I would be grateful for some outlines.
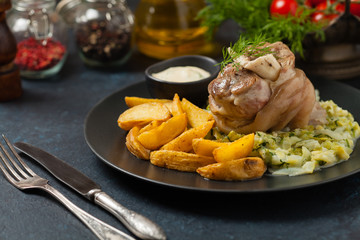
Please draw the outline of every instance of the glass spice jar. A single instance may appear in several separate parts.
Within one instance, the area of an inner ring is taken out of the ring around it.
[[[133,49],[132,38],[132,33],[134,22],[134,18],[132,13],[125,0],[83,0],[79,5],[71,7],[77,11],[72,13],[75,17],[73,26],[76,43],[81,58],[86,65],[93,67],[114,67],[122,65],[130,58]]]
[[[60,17],[55,13],[56,0],[12,0],[13,5],[11,10],[7,16],[7,22],[17,42],[18,49],[15,60],[15,64],[19,67],[21,76],[26,78],[37,79],[47,78],[55,75],[60,71],[65,61],[67,54],[67,32],[66,25]]]

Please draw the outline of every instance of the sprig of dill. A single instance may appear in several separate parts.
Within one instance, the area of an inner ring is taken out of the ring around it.
[[[217,28],[226,20],[231,19],[235,21],[243,30],[240,35],[246,36],[247,39],[253,39],[257,36],[262,35],[267,38],[269,42],[282,41],[287,44],[294,53],[297,53],[304,58],[304,52],[303,41],[307,34],[313,34],[320,39],[324,40],[323,25],[312,22],[310,16],[313,12],[313,9],[303,8],[299,8],[300,13],[295,16],[287,16],[271,17],[269,10],[270,6],[272,0],[207,0],[208,5],[198,13],[198,18],[202,21],[202,25],[208,28],[207,36],[211,37]]]
[[[263,46],[270,40],[261,34],[256,36],[252,40],[244,36],[240,36],[238,40],[234,45],[230,44],[229,48],[223,48],[222,52],[223,54],[223,60],[220,64],[222,70],[228,63],[234,63],[234,67],[239,68],[239,63],[234,60],[243,55],[256,58],[269,54],[276,54],[269,48],[271,47]]]

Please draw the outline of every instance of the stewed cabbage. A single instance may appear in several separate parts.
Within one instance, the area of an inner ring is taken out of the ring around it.
[[[304,174],[309,174],[322,168],[329,167],[346,160],[348,160],[354,148],[357,139],[360,135],[360,128],[350,112],[339,107],[331,100],[327,101],[320,101],[321,106],[327,111],[327,124],[315,126],[310,125],[304,128],[298,129],[277,131],[269,133],[261,132],[256,132],[255,137],[255,143],[251,156],[259,156],[264,160],[268,167],[268,171],[274,175],[283,175],[294,176]],[[217,129],[213,129],[212,134],[217,139],[223,141],[234,141],[243,135],[231,132],[227,135],[221,134]]]

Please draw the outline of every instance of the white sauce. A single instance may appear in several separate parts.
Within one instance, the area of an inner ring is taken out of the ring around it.
[[[171,67],[165,70],[158,73],[153,73],[152,76],[165,81],[174,82],[189,82],[198,80],[209,77],[210,73],[200,68],[192,66],[186,66],[182,67],[178,66],[179,67]]]

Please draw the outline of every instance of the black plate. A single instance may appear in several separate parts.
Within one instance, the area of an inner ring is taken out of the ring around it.
[[[354,151],[349,160],[329,168],[324,169],[313,174],[292,177],[284,176],[279,177],[265,176],[261,179],[243,182],[231,182],[207,180],[195,173],[188,173],[157,167],[147,161],[138,159],[131,154],[127,149],[125,145],[126,132],[119,128],[117,124],[117,118],[127,107],[124,101],[124,96],[131,96],[150,97],[144,81],[136,84],[129,86],[107,97],[98,103],[89,113],[85,121],[85,138],[89,146],[92,150],[102,161],[120,171],[144,180],[159,184],[177,188],[195,190],[199,191],[249,193],[279,191],[302,188],[322,184],[352,175],[360,170],[360,151],[359,140],[357,143]],[[347,85],[333,81],[318,80],[313,82],[315,87],[320,90],[320,95],[323,100],[331,99],[341,107],[350,111],[358,122],[360,118],[360,91]]]

